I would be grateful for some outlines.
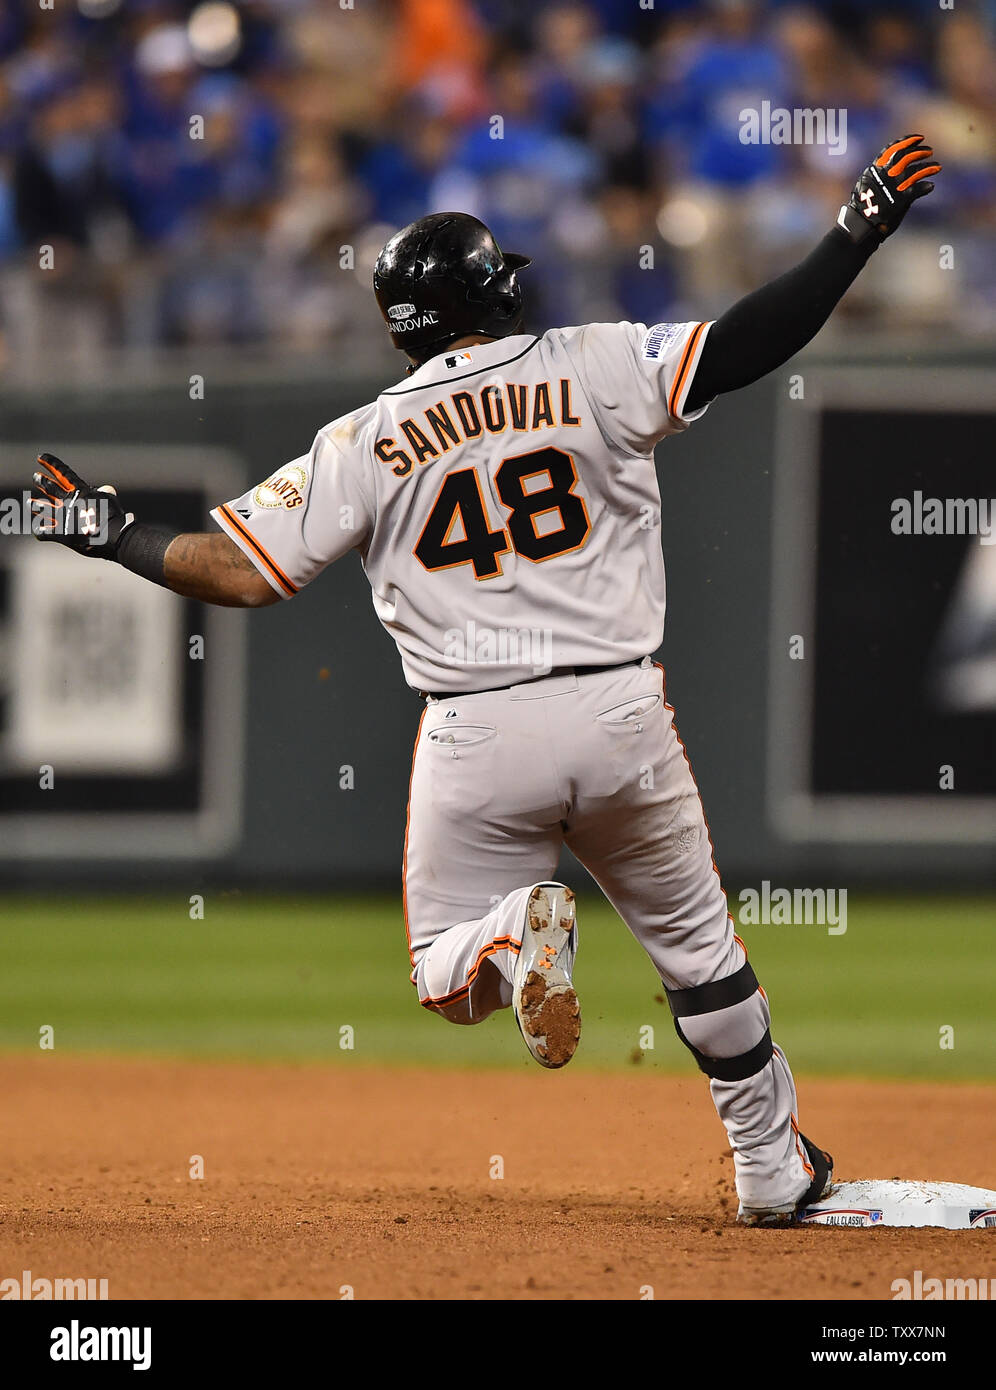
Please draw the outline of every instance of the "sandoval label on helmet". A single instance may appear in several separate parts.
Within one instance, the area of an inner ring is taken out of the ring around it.
[[[405,318],[392,321],[388,326],[390,333],[405,333],[428,326],[437,325],[439,321],[437,312],[430,310],[419,313],[414,313]],[[408,305],[404,306],[394,306],[411,310],[413,306]]]

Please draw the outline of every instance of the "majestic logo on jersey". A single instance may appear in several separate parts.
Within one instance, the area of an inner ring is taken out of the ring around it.
[[[406,310],[412,315],[388,324],[389,332],[394,333],[402,333],[438,324],[438,314],[434,311],[426,311],[420,314],[413,314],[414,305],[400,305],[388,310],[390,316],[397,310]]]
[[[306,470],[299,465],[288,465],[256,488],[252,498],[259,508],[272,508],[283,507],[289,510],[295,509],[303,504],[308,477]]]
[[[389,307],[388,312],[389,317],[393,320],[404,319],[415,313],[415,305],[410,303],[401,303]]]
[[[463,351],[458,353],[447,356],[444,360],[446,367],[451,369],[462,365],[471,363],[473,359],[470,351]]]
[[[651,328],[644,341],[642,355],[649,360],[657,360],[666,349],[679,337],[684,325],[676,323],[660,323]]]

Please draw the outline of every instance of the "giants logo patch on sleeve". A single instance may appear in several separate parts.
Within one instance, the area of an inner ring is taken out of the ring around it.
[[[308,477],[306,470],[299,465],[289,465],[258,486],[253,495],[254,503],[261,508],[271,508],[282,507],[293,510],[303,504]]]
[[[681,323],[660,323],[650,329],[643,343],[642,354],[646,359],[653,360],[659,359],[662,353],[677,340],[686,325]]]

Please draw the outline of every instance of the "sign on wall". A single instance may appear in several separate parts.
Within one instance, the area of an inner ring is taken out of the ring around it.
[[[775,554],[770,681],[769,767],[771,802],[777,827],[790,839],[989,842],[996,838],[996,558],[991,441],[996,423],[990,375],[954,369],[879,370],[869,373],[844,370],[821,374],[820,398],[784,405],[776,479]]]
[[[225,851],[237,838],[240,818],[244,666],[243,614],[185,600],[112,564],[78,556],[56,544],[43,544],[11,527],[14,500],[23,507],[31,463],[30,448],[0,445],[0,499],[7,499],[0,555],[0,858],[200,857]],[[207,511],[243,487],[235,457],[225,450],[68,445],[53,449],[93,482],[113,481],[126,505],[140,516],[177,530],[215,530]]]
[[[183,755],[181,692],[182,666],[182,605],[166,590],[141,582],[117,565],[84,561],[59,545],[18,545],[11,555],[8,654],[12,680],[4,732],[4,761],[9,771],[30,773],[47,761],[68,775],[174,773]]]

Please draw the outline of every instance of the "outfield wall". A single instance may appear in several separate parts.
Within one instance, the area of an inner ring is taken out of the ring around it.
[[[720,865],[729,881],[845,885],[856,881],[978,883],[992,880],[996,835],[991,647],[996,621],[995,549],[968,535],[896,537],[890,528],[889,499],[898,489],[984,491],[983,444],[990,434],[996,353],[945,353],[913,376],[900,355],[886,353],[842,374],[839,363],[810,354],[780,374],[718,404],[697,426],[658,450],[670,602],[662,658],[672,701],[702,789]],[[131,651],[148,623],[173,647],[168,664],[146,670],[142,710],[101,715],[102,677],[120,650],[113,625],[102,632],[108,658],[93,663],[94,702],[58,715],[74,674],[75,610],[88,622],[80,569],[59,584],[40,572],[36,543],[5,535],[0,546],[0,873],[5,884],[149,882],[306,885],[397,880],[411,750],[421,703],[404,685],[394,648],[374,617],[361,565],[349,556],[291,602],[249,614],[166,601],[120,599]],[[378,382],[325,380],[314,371],[295,380],[205,378],[202,400],[183,363],[145,384],[61,389],[56,382],[0,399],[0,493],[16,495],[41,447],[62,453],[83,473],[104,470],[151,520],[151,510],[181,526],[202,524],[206,508],[308,449],[316,428],[376,393]],[[31,632],[62,613],[44,647],[62,652],[57,674],[34,664]],[[982,618],[959,599],[974,564]],[[116,769],[110,731],[129,743],[131,766]],[[37,767],[54,767],[54,785],[41,789]],[[77,766],[72,751],[82,741],[93,747]]]

